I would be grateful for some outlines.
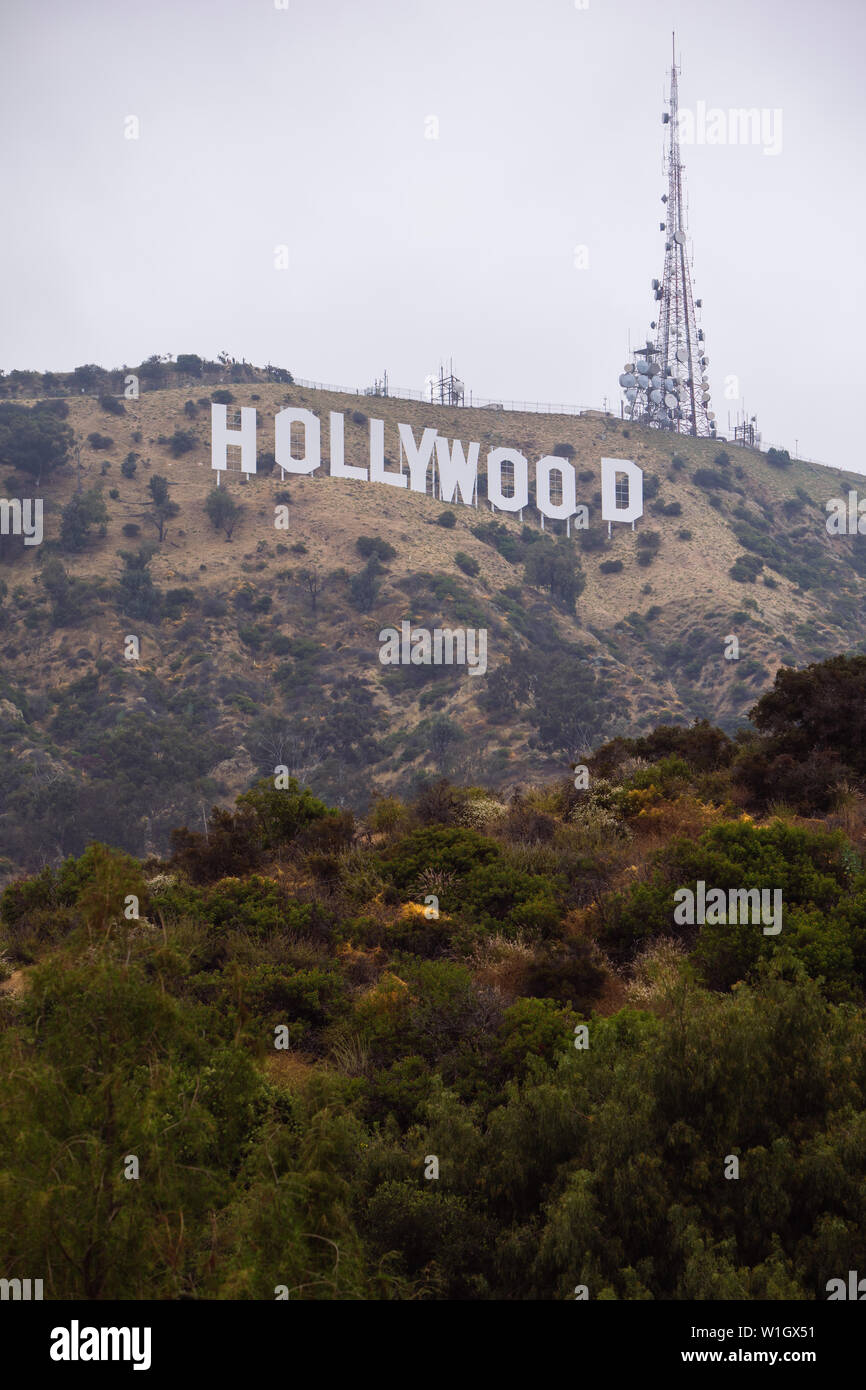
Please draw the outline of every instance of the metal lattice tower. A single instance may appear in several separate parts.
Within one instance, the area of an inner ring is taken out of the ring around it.
[[[653,280],[652,286],[659,308],[657,321],[650,324],[656,338],[648,340],[619,378],[626,398],[623,414],[628,418],[654,427],[707,438],[715,434],[714,414],[711,410],[703,330],[698,327],[696,313],[702,302],[693,298],[688,251],[678,104],[678,77],[674,38],[669,108],[663,115],[663,122],[671,128],[666,160],[668,191],[661,199],[666,206],[666,221],[659,226],[666,233],[663,281]]]

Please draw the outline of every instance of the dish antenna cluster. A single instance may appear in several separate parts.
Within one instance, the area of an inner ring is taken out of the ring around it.
[[[651,281],[655,299],[659,305],[657,320],[649,326],[655,334],[625,367],[618,380],[625,397],[623,413],[626,418],[655,427],[706,437],[715,436],[715,417],[711,407],[703,329],[697,325],[697,313],[703,301],[693,299],[688,257],[683,182],[683,167],[679,149],[678,78],[674,47],[671,74],[670,110],[663,113],[663,123],[671,127],[667,156],[668,192],[662,196],[667,218],[659,226],[666,234],[663,279]]]

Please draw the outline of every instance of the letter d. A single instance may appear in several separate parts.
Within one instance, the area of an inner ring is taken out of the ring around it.
[[[643,471],[630,460],[601,458],[602,519],[606,521],[632,522],[643,514]],[[628,477],[629,501],[626,507],[618,507],[616,496],[616,485],[617,475],[623,473]]]

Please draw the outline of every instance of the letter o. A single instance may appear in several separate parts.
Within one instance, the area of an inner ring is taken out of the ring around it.
[[[574,467],[564,459],[554,456],[546,456],[539,460],[536,469],[536,504],[540,512],[549,519],[566,519],[572,515],[576,508],[576,475]],[[562,485],[562,503],[554,504],[551,500],[551,476],[554,471],[559,473]]]
[[[517,512],[528,505],[528,467],[526,458],[516,448],[500,447],[489,452],[487,461],[488,467],[487,496],[489,500],[502,511]],[[502,464],[506,461],[513,461],[515,490],[512,497],[504,496],[502,484]]]
[[[321,464],[321,428],[319,419],[313,412],[300,408],[289,407],[280,411],[275,418],[275,458],[277,466],[287,472],[298,474],[312,474]],[[299,459],[294,458],[291,451],[291,427],[294,422],[304,427],[304,456]]]

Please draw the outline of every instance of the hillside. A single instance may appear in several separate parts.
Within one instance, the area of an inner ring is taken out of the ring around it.
[[[805,1303],[842,1299],[866,1261],[866,1034],[862,1025],[866,973],[866,799],[850,791],[827,811],[827,784],[841,773],[863,785],[866,657],[786,674],[760,701],[761,741],[748,751],[709,726],[664,730],[597,749],[586,794],[566,783],[506,799],[437,782],[410,804],[385,799],[361,825],[293,784],[278,791],[266,780],[200,829],[177,835],[171,859],[143,863],[101,844],[0,892],[0,1259],[7,1277],[44,1277],[46,1300],[622,1300]],[[674,905],[709,884],[773,901],[773,914],[681,913]],[[802,817],[777,804],[781,788],[802,803]],[[743,793],[777,808],[743,813]],[[808,1321],[793,1308],[776,1321]]]
[[[172,826],[195,822],[281,763],[334,805],[364,810],[376,795],[407,794],[443,772],[497,790],[561,780],[572,762],[601,739],[704,717],[733,732],[779,667],[863,649],[859,620],[866,580],[857,538],[827,536],[824,505],[860,480],[799,461],[774,466],[764,454],[716,442],[672,437],[598,416],[573,417],[459,408],[306,389],[246,368],[241,381],[161,380],[135,400],[122,400],[122,372],[111,381],[114,407],[91,394],[60,395],[72,439],[67,458],[38,487],[15,465],[15,432],[7,423],[0,455],[6,497],[44,497],[45,542],[31,548],[10,537],[2,543],[0,734],[5,755],[0,830],[6,872],[81,851],[92,837],[139,854],[165,852]],[[320,476],[223,475],[223,485],[244,509],[230,541],[209,521],[211,398],[228,389],[231,407],[257,407],[259,468],[273,447],[273,416],[285,404],[307,407],[322,419],[322,455],[328,460],[328,412],[344,412],[346,463],[368,462],[368,416],[385,421],[385,457],[395,465],[398,422],[481,445],[481,469],[490,447],[514,445],[530,460],[565,451],[578,471],[578,499],[590,507],[590,529],[571,533],[528,508],[522,518],[413,493]],[[377,634],[404,619],[420,625],[487,628],[489,669],[484,677],[445,667],[382,667]],[[602,456],[633,459],[645,472],[645,513],[634,528],[600,523],[599,467]],[[78,489],[101,489],[107,520],[62,540],[62,519]],[[148,482],[164,476],[177,511],[158,542]],[[18,382],[15,404],[44,413],[43,382]],[[274,508],[289,497],[289,532],[274,529]],[[140,638],[140,660],[123,660],[127,634]],[[728,636],[739,639],[739,661],[724,658]]]
[[[49,1300],[600,1301],[808,1303],[844,1299],[864,1266],[866,1135],[866,655],[855,653],[864,567],[854,538],[828,536],[823,502],[848,491],[849,481],[798,461],[629,430],[611,419],[505,415],[318,393],[244,369],[241,380],[155,389],[121,406],[116,393],[0,402],[0,457],[10,498],[45,497],[45,539],[2,538],[0,996],[0,1263],[6,1279],[43,1278]],[[285,402],[344,418],[347,464],[365,462],[369,417],[382,419],[391,465],[399,422],[464,440],[572,457],[592,523],[569,537],[527,508],[522,519],[371,483],[268,472],[273,414]],[[402,622],[487,628],[489,670],[381,665],[378,633]],[[260,410],[260,476],[210,478],[211,395]],[[632,458],[644,469],[647,510],[635,527],[599,525],[600,457]]]

